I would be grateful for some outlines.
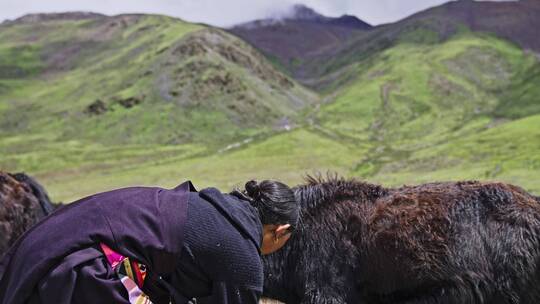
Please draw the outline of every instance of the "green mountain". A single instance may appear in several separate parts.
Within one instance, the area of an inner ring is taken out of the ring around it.
[[[66,201],[98,191],[134,184],[171,186],[189,177],[200,187],[213,185],[226,190],[249,179],[276,178],[295,184],[307,173],[332,171],[390,185],[440,180],[485,179],[506,181],[520,185],[540,194],[540,63],[535,53],[492,34],[471,31],[465,23],[450,38],[431,40],[431,30],[421,27],[412,27],[405,31],[394,29],[397,38],[392,44],[371,50],[368,57],[355,52],[357,44],[352,43],[337,57],[318,64],[333,66],[320,76],[326,87],[315,94],[279,72],[261,55],[247,44],[220,30],[160,16],[102,16],[53,18],[43,16],[2,25],[0,32],[1,63],[0,96],[1,131],[0,136],[0,167],[13,171],[25,170],[42,181],[55,199]]]
[[[106,144],[173,144],[203,142],[208,145],[221,145],[233,140],[279,128],[288,121],[292,124],[299,111],[315,101],[315,96],[268,64],[260,54],[240,40],[218,29],[189,23],[163,16],[125,15],[110,17],[92,14],[69,13],[52,15],[31,15],[0,26],[0,82],[3,120],[0,124],[3,136],[29,136],[62,141],[74,140]]]

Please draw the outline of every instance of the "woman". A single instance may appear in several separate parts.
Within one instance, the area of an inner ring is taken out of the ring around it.
[[[172,190],[142,187],[120,189],[87,197],[60,209],[35,226],[16,242],[0,263],[0,304],[39,303],[65,304],[70,303],[189,303],[195,299],[197,303],[257,303],[262,292],[263,276],[260,254],[269,254],[279,249],[287,242],[298,220],[299,209],[292,190],[284,184],[274,181],[264,181],[259,184],[252,180],[245,185],[245,192],[235,191],[230,194],[223,194],[213,187],[197,192],[189,181]]]

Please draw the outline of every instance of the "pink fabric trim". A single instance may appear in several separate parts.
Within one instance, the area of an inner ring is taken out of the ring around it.
[[[130,277],[124,275],[118,271],[120,264],[124,262],[127,258],[113,250],[105,244],[101,243],[100,245],[109,263],[114,270],[118,273],[120,280],[128,292],[129,300],[130,304],[153,304],[150,300]],[[137,264],[137,268],[132,268],[132,271],[135,271],[138,278],[144,280],[144,278],[139,269]],[[130,263],[129,267],[132,267],[131,263],[128,259],[129,264]]]
[[[124,259],[125,257],[122,255],[114,251],[104,243],[101,243],[100,245],[109,263],[112,267],[113,269],[117,267]]]

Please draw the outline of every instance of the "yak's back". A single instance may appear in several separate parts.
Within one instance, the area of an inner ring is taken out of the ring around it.
[[[400,289],[414,290],[426,282],[433,281],[444,278],[448,275],[448,265],[455,263],[451,268],[459,275],[460,267],[468,261],[458,261],[456,251],[471,250],[475,252],[490,252],[503,241],[496,244],[489,238],[501,231],[492,227],[511,227],[517,229],[534,227],[540,231],[540,205],[535,197],[519,187],[503,183],[493,183],[468,181],[464,182],[433,183],[416,186],[406,186],[391,190],[389,194],[376,200],[370,213],[365,219],[363,233],[360,238],[360,246],[367,249],[363,251],[363,274],[370,283],[377,287],[376,293],[387,294]]]

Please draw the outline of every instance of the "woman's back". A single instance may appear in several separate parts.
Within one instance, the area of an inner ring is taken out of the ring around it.
[[[185,228],[186,237],[179,267],[169,279],[172,285],[181,286],[185,294],[190,297],[198,297],[198,303],[218,303],[212,296],[219,295],[227,295],[227,297],[253,298],[252,302],[262,293],[263,279],[262,266],[259,253],[260,244],[262,237],[262,226],[258,218],[257,211],[247,202],[230,195],[220,193],[217,189],[209,188],[196,193],[190,193],[188,201],[188,218]],[[233,303],[243,303],[247,300],[229,299]]]
[[[192,186],[186,183],[173,190],[143,187],[121,189],[94,195],[73,203],[59,210],[29,230],[10,250],[3,259],[0,266],[0,304],[25,303],[50,270],[62,263],[63,259],[69,256],[104,243],[122,254],[136,259],[158,272],[172,271],[180,255],[186,211],[186,197]],[[65,285],[69,282],[58,282]],[[62,291],[62,286],[57,287]]]

